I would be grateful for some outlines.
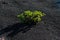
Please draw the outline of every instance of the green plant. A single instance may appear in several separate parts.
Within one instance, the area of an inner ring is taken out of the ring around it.
[[[41,21],[42,17],[46,15],[47,14],[42,13],[44,12],[39,11],[35,10],[37,11],[33,11],[27,10],[28,11],[24,11],[23,13],[17,15],[18,18],[20,19],[21,23],[28,23],[29,24],[33,22],[36,23]]]

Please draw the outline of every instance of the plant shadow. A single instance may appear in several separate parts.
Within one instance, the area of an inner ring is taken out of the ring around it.
[[[10,32],[7,36],[9,37],[13,37],[14,36],[18,33],[22,31],[22,33],[24,33],[28,31],[32,28],[33,25],[35,25],[35,23],[32,23],[28,25],[29,24],[17,23],[12,25],[7,25],[9,26],[1,30],[0,31],[0,35],[4,34],[5,33]],[[11,32],[11,31],[12,31],[13,32]]]

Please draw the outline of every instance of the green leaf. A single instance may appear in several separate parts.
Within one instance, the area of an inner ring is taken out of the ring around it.
[[[29,11],[24,11],[25,15],[30,16],[32,16],[32,12],[28,10]]]
[[[17,15],[17,16],[20,20],[24,20],[25,18],[23,14],[19,14],[21,15]]]
[[[39,23],[41,20],[41,18],[38,17],[37,20]]]

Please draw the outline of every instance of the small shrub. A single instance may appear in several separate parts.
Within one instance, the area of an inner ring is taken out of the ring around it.
[[[43,16],[47,15],[40,11],[35,10],[37,11],[33,11],[27,10],[28,11],[24,11],[23,13],[17,15],[18,18],[20,19],[21,23],[31,24],[32,22],[37,23],[41,21]]]

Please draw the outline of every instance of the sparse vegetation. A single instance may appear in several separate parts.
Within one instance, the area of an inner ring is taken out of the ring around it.
[[[47,15],[40,11],[35,10],[37,11],[33,11],[27,10],[28,11],[24,11],[23,13],[17,15],[17,16],[20,20],[22,24],[23,23],[31,24],[32,22],[37,23],[41,21],[43,16]]]

